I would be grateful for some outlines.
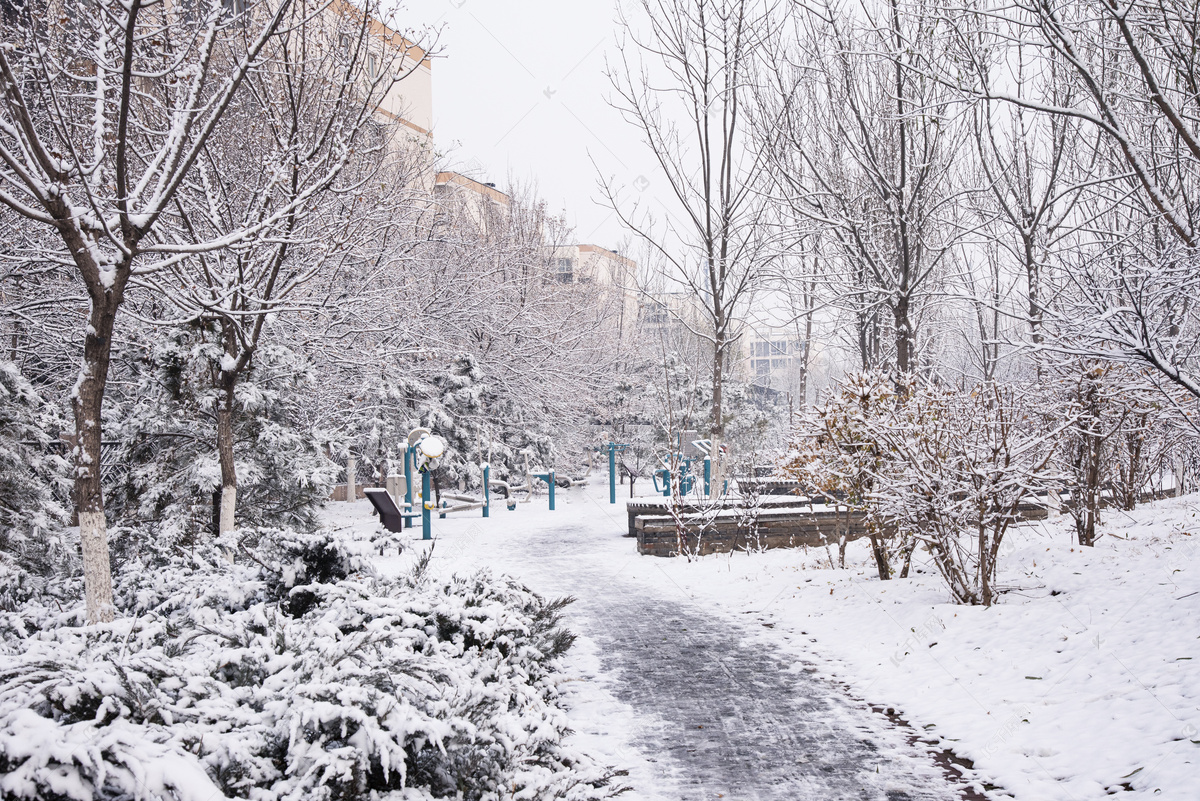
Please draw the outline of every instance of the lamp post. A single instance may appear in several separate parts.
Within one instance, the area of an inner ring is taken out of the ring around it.
[[[429,471],[422,471],[422,540],[431,540],[431,513],[432,501],[430,500],[431,490],[431,479]]]
[[[445,442],[439,437],[430,433],[428,429],[420,428],[412,430],[408,438],[409,449],[412,453],[417,471],[422,474],[422,540],[431,540],[431,514],[434,504],[431,498],[431,474],[437,465],[437,460],[445,453]]]
[[[610,441],[607,446],[609,467],[610,504],[616,504],[616,452],[623,451],[628,447],[628,444],[619,444],[614,441]]]
[[[412,528],[413,496],[412,457],[412,446],[406,445],[404,452],[404,469],[406,482],[405,497],[406,510],[408,514],[404,519],[406,528]]]

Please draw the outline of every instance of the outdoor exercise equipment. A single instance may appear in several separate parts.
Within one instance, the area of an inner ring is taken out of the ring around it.
[[[439,518],[445,519],[446,513],[479,510],[483,510],[485,517],[488,512],[486,501],[473,496],[446,492],[441,492],[442,505],[439,509]],[[446,499],[456,502],[450,504]]]
[[[379,515],[381,524],[389,531],[398,532],[402,529],[402,513],[395,503],[390,493],[385,488],[366,488],[364,492],[366,497]]]
[[[692,440],[691,445],[704,454],[704,467],[703,471],[704,489],[704,493],[706,497],[711,497],[711,486],[712,462],[711,455],[712,445],[711,440],[708,439]],[[723,456],[727,453],[727,446],[723,443],[720,447],[720,455]],[[725,482],[725,491],[727,492],[729,483],[727,479]]]
[[[549,511],[555,511],[555,471],[551,469],[545,472],[531,474],[533,478],[539,479],[547,483],[549,490]]]
[[[507,509],[515,511],[517,500],[512,495],[517,492],[527,492],[524,502],[532,500],[534,480],[544,481],[548,488],[550,511],[556,510],[556,488],[560,481],[565,488],[585,483],[587,475],[577,479],[558,477],[553,468],[533,473],[526,454],[526,479],[523,485],[511,485],[506,481],[491,478],[490,464],[485,462],[482,467],[483,498],[441,491],[436,502],[433,498],[431,476],[446,451],[446,442],[425,428],[416,428],[409,434],[404,451],[404,470],[405,476],[404,503],[390,506],[381,498],[373,498],[372,503],[383,518],[385,511],[390,520],[402,519],[404,527],[411,528],[417,513],[413,497],[414,471],[421,475],[421,487],[418,497],[421,507],[422,539],[431,540],[431,513],[436,510],[440,519],[444,519],[448,513],[481,509],[483,517],[490,517],[491,495],[493,488],[504,491]]]
[[[514,497],[514,493],[525,492],[526,496],[519,501],[526,504],[532,500],[535,480],[544,481],[549,487],[549,510],[555,510],[555,491],[557,483],[562,482],[564,487],[580,485],[586,482],[587,476],[577,479],[558,477],[556,471],[552,468],[539,472],[534,472],[530,465],[528,453],[526,453],[525,464],[526,478],[525,483],[517,485],[498,479],[490,479],[490,474],[485,480],[489,488],[498,488],[504,492],[506,505],[509,510],[515,510],[517,501]]]
[[[680,495],[686,496],[690,494],[695,485],[695,476],[692,471],[693,463],[700,460],[690,457],[686,457],[677,452],[659,458],[663,467],[653,471],[652,476],[656,492],[661,493],[664,497],[672,495],[672,462],[677,465],[677,476]]]
[[[490,479],[490,464],[483,465],[483,488],[484,502],[482,512],[484,518],[490,517],[490,491],[489,487]]]
[[[616,468],[616,452],[622,452],[627,448],[631,446],[627,443],[617,443],[611,440],[605,447],[608,453],[610,496],[610,504],[616,504],[616,481],[617,477]]]
[[[422,540],[432,540],[430,514],[435,505],[431,498],[431,471],[436,468],[438,459],[445,453],[445,442],[427,429],[417,428],[412,431],[408,438],[409,448],[412,452],[414,465],[422,477],[422,490],[421,494],[422,506]]]

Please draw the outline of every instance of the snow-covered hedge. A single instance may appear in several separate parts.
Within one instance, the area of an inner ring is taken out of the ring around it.
[[[435,581],[421,567],[400,579],[381,578],[370,570],[368,553],[380,545],[329,532],[310,535],[264,530],[242,531],[238,542],[166,552],[143,546],[120,570],[116,599],[124,615],[112,625],[82,627],[77,614],[32,607],[0,617],[0,799],[22,799],[279,799],[593,799],[614,796],[613,773],[563,745],[568,723],[557,701],[555,658],[572,643],[558,616],[565,601],[550,602],[509,581],[486,573]]]
[[[48,577],[69,568],[72,557],[61,534],[68,515],[61,502],[68,492],[68,467],[65,459],[47,452],[52,438],[47,432],[61,428],[63,421],[57,417],[56,410],[42,399],[31,384],[13,363],[0,360],[0,610],[12,610],[45,590]]]

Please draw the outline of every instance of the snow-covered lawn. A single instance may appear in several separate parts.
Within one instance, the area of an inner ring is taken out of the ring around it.
[[[693,565],[675,559],[665,570],[685,591],[725,608],[760,615],[798,657],[812,659],[868,702],[892,707],[914,726],[975,763],[979,772],[1019,799],[1089,799],[1126,789],[1129,797],[1200,799],[1200,497],[1146,505],[1132,514],[1109,512],[1105,536],[1094,550],[1073,545],[1069,519],[1017,528],[1000,566],[1002,583],[1011,589],[993,609],[952,605],[932,568],[908,581],[878,582],[863,547],[851,552],[847,570],[832,570],[824,553],[785,552],[706,558]]]
[[[1130,514],[1110,510],[1103,528],[1106,534],[1094,550],[1073,546],[1069,518],[1019,527],[1007,542],[1000,566],[1004,602],[991,609],[954,606],[930,566],[909,580],[878,582],[862,544],[849,547],[846,570],[833,569],[825,550],[790,550],[706,557],[695,562],[637,556],[633,541],[625,537],[624,499],[610,508],[602,477],[591,487],[558,493],[558,511],[549,513],[543,497],[512,512],[496,507],[489,521],[472,514],[434,522],[436,569],[454,571],[485,565],[514,575],[542,593],[581,592],[561,562],[522,545],[538,530],[566,527],[586,530],[595,540],[571,558],[644,588],[648,597],[685,599],[741,627],[752,624],[757,636],[848,687],[851,694],[871,704],[891,707],[925,737],[973,761],[979,775],[1020,800],[1093,799],[1115,791],[1127,798],[1198,799],[1200,787],[1200,496],[1148,504]],[[581,680],[573,683],[573,724],[591,751],[627,762],[635,788],[650,756],[630,745],[647,724],[614,699],[593,644],[585,637],[569,663]],[[369,522],[369,507],[361,503],[331,509],[331,516],[342,522]]]

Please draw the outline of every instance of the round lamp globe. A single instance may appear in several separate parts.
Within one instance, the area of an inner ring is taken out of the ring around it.
[[[439,437],[435,435],[427,435],[418,442],[417,446],[425,457],[431,459],[435,459],[441,457],[445,450],[445,442]]]

